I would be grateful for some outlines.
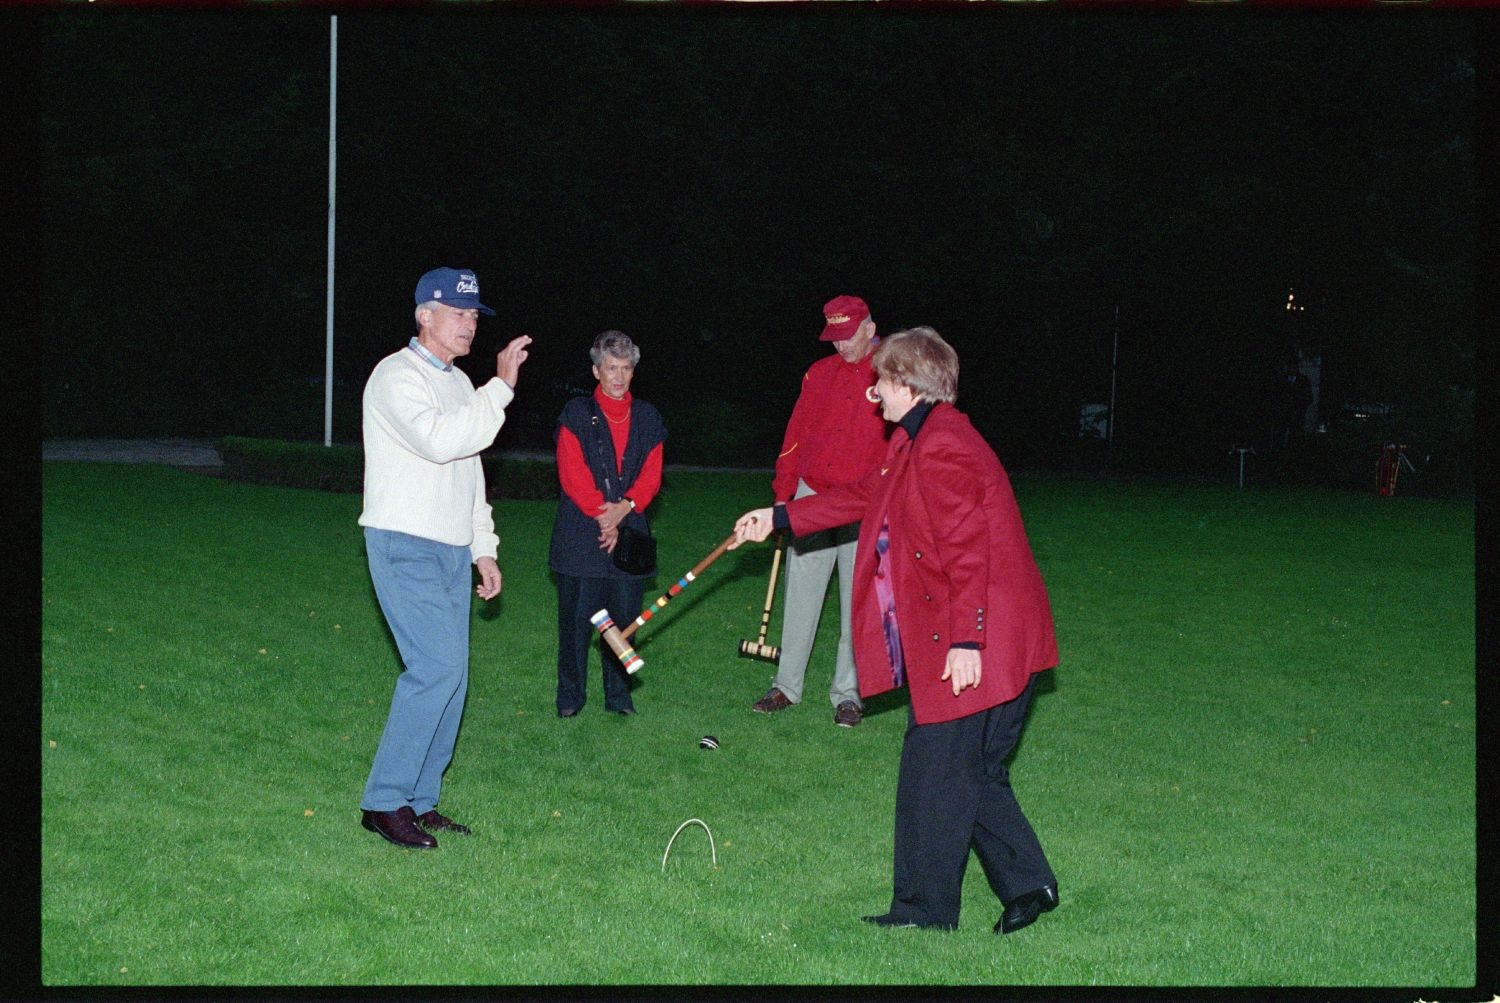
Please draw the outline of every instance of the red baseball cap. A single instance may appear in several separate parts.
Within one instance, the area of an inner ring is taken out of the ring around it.
[[[849,295],[840,295],[824,305],[825,326],[820,336],[821,341],[842,341],[853,337],[859,327],[870,315],[869,308],[861,298]]]

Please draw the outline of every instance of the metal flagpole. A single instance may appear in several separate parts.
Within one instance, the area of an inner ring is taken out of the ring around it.
[[[333,374],[335,223],[336,163],[337,20],[337,15],[330,16],[329,110],[327,250],[326,279],[326,316],[324,428],[324,446],[332,446],[332,416]]]

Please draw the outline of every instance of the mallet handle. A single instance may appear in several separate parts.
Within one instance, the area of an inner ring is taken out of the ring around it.
[[[621,634],[622,638],[628,638],[654,614],[656,608],[662,607],[727,551],[737,536],[732,532],[727,538],[690,570],[673,586],[650,606],[648,606],[634,622],[622,629]]]
[[[784,538],[777,540],[778,544],[773,552],[773,559],[765,602],[764,610],[757,642],[757,648],[763,647],[766,637],[771,614],[780,560],[784,544]]]

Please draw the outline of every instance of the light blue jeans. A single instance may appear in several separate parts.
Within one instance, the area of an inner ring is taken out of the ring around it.
[[[472,575],[470,550],[394,531],[364,527],[367,558],[374,589],[405,666],[396,683],[388,718],[360,804],[364,810],[388,812],[409,804],[419,816],[438,804],[442,777],[452,757],[467,690]]]

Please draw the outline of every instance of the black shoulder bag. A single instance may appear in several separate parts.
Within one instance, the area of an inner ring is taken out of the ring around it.
[[[631,575],[644,575],[653,572],[656,567],[657,542],[650,532],[649,527],[644,531],[637,530],[623,522],[618,527],[618,539],[611,556],[613,563],[617,569]]]

